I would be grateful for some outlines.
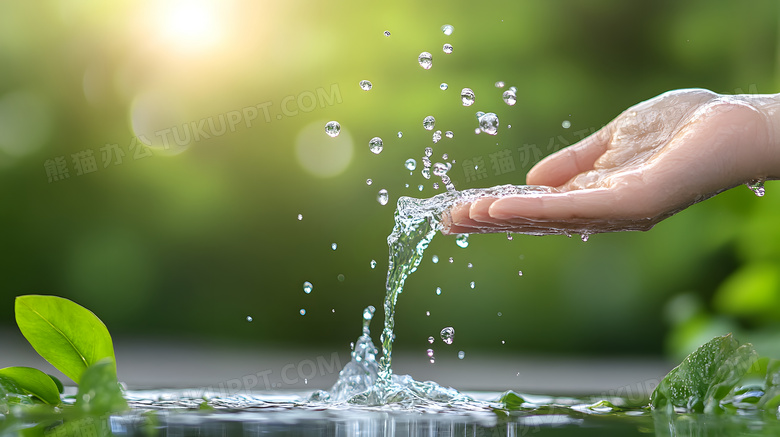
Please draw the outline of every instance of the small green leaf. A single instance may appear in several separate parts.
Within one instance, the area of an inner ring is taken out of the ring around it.
[[[61,401],[58,388],[50,376],[37,369],[26,367],[7,367],[0,370],[0,375],[13,381],[15,385],[26,393],[33,395],[45,403],[52,405],[59,405]]]
[[[112,359],[107,358],[88,367],[82,376],[76,397],[75,407],[83,413],[93,415],[101,415],[128,410],[127,403],[123,396],[121,387],[117,379],[114,363]]]
[[[69,300],[55,296],[27,295],[17,297],[15,304],[16,321],[23,335],[40,355],[73,381],[79,383],[83,372],[91,365],[105,358],[110,358],[112,363],[115,361],[112,341],[107,328],[100,319],[87,309]]]
[[[498,402],[504,405],[505,410],[518,410],[522,408],[522,404],[526,402],[524,398],[518,394],[513,391],[509,390],[502,394]]]
[[[719,409],[719,403],[756,363],[758,359],[758,355],[750,344],[741,345],[730,334],[720,337],[716,337],[693,352],[665,377],[651,395],[651,404],[652,408],[671,407],[679,407],[693,412],[712,411]]]
[[[59,393],[62,394],[64,393],[64,387],[61,381],[56,377],[52,375],[48,374],[47,376],[49,376],[55,384],[57,388]]]

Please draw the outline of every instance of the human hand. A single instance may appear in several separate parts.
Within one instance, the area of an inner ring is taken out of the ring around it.
[[[780,172],[780,152],[775,134],[778,110],[778,96],[723,96],[700,88],[668,92],[631,107],[593,135],[544,159],[532,168],[527,175],[527,184],[554,187],[548,192],[493,197],[487,196],[468,198],[452,207],[442,218],[443,233],[517,232],[533,234],[578,233],[585,235],[603,232],[631,230],[648,230],[660,221],[691,205],[732,187],[753,180],[776,179]]]

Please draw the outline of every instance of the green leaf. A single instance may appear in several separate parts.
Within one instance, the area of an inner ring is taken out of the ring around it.
[[[55,296],[28,295],[17,297],[15,303],[16,321],[22,333],[38,353],[55,367],[78,384],[83,373],[88,367],[105,358],[110,358],[112,363],[115,361],[112,341],[107,328],[100,319],[87,309],[69,300]]]
[[[498,401],[498,402],[502,404],[506,410],[518,410],[522,408],[522,404],[526,402],[526,401],[523,397],[511,390],[508,390],[502,394]]]
[[[729,334],[721,337],[716,337],[693,352],[665,377],[651,395],[651,404],[652,408],[676,407],[695,412],[710,411],[720,410],[719,403],[751,368],[757,363],[758,355],[750,344],[741,345]]]
[[[88,367],[82,376],[76,397],[75,407],[85,414],[98,415],[124,411],[128,409],[128,405],[122,393],[122,389],[117,379],[114,363],[112,359],[107,358]]]
[[[0,370],[0,375],[13,381],[15,385],[26,393],[33,395],[45,403],[55,406],[61,404],[60,393],[57,386],[50,376],[37,369],[26,367],[7,367]]]

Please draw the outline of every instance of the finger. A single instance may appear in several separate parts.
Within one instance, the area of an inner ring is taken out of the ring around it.
[[[592,169],[595,162],[607,149],[612,134],[612,122],[595,133],[577,143],[548,156],[531,168],[526,177],[526,183],[530,185],[543,185],[555,187],[559,187],[571,179],[576,175]]]
[[[577,190],[560,193],[555,193],[533,196],[508,196],[497,200],[490,205],[489,213],[492,218],[499,220],[523,219],[542,220],[563,220],[575,218],[607,219],[614,218],[630,218],[630,211],[620,211],[621,204],[617,202],[615,189],[593,189]]]
[[[484,198],[476,200],[472,203],[469,209],[469,219],[480,222],[494,222],[495,220],[490,216],[489,211],[490,205],[498,199],[495,198]]]

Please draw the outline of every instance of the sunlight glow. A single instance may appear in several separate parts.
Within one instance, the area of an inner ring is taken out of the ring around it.
[[[159,4],[160,9],[158,13],[159,23],[159,28],[165,41],[181,51],[195,52],[212,48],[218,44],[222,38],[223,24],[220,19],[219,2],[212,0],[169,0]]]

